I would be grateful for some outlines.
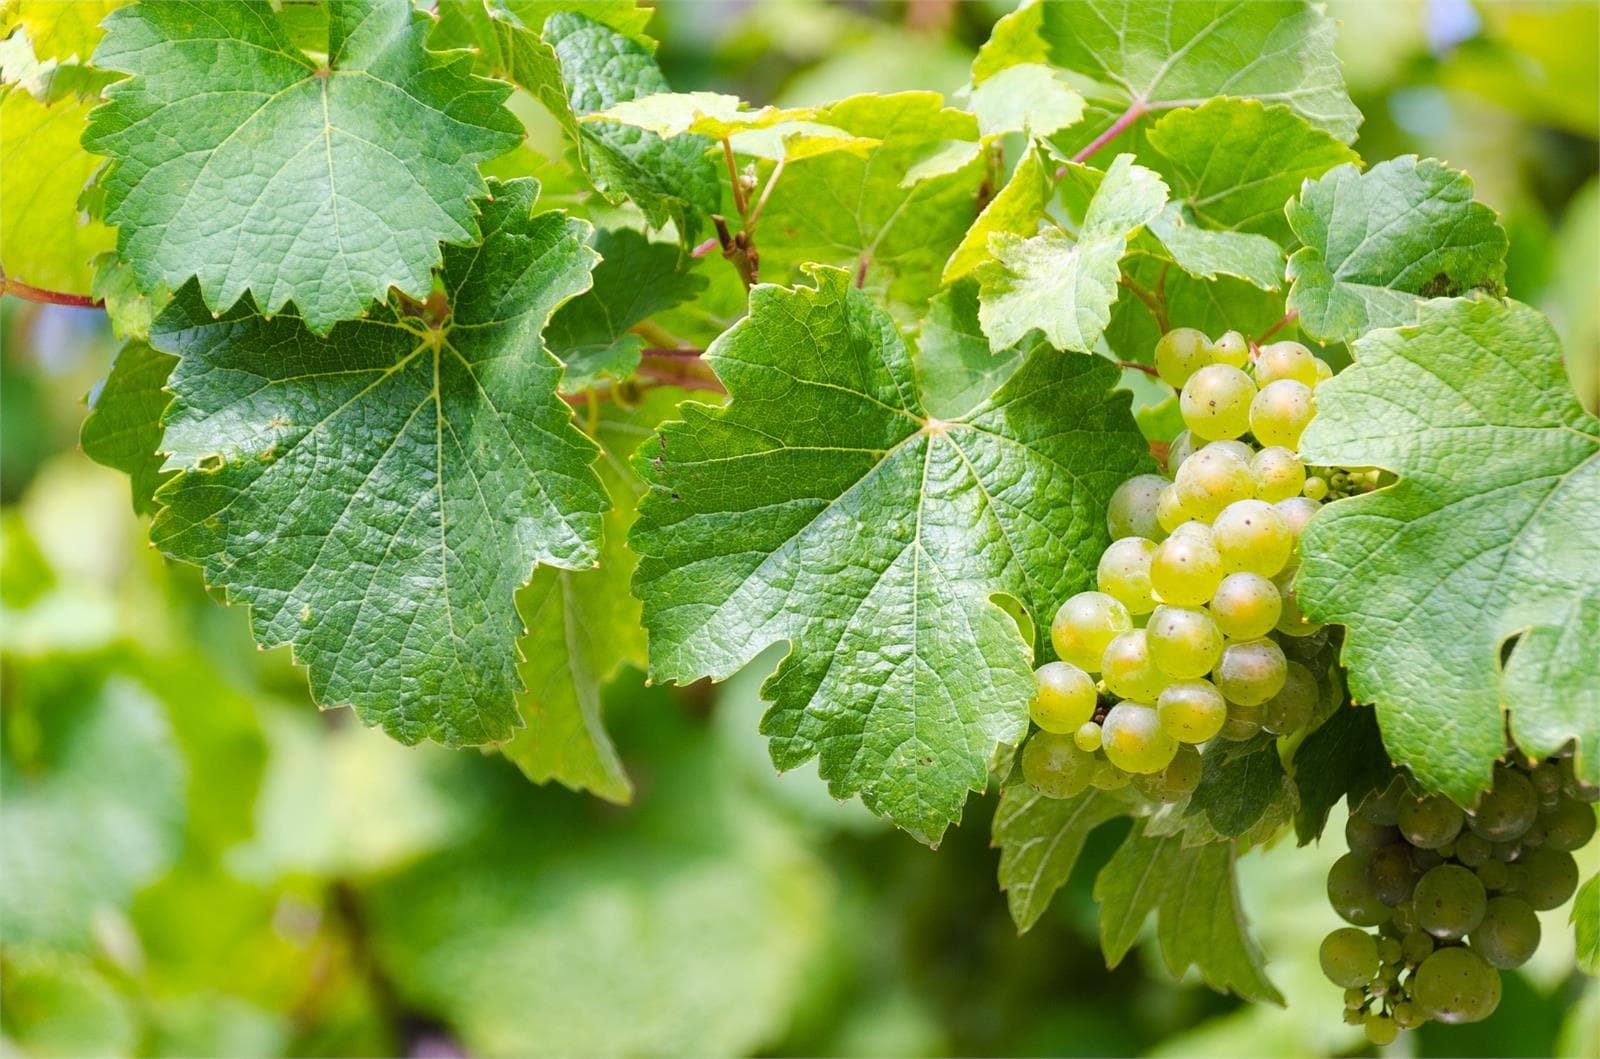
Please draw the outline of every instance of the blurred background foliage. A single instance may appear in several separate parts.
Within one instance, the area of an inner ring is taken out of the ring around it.
[[[607,691],[608,720],[638,791],[630,809],[529,783],[500,755],[402,747],[341,712],[318,714],[286,654],[251,651],[244,613],[215,605],[193,570],[166,563],[145,544],[123,478],[87,462],[75,445],[88,394],[116,348],[98,313],[4,301],[0,316],[0,682],[4,695],[0,765],[0,1054],[481,1054],[1132,1055],[1303,1056],[1370,1053],[1316,967],[1316,945],[1335,921],[1319,893],[1337,844],[1297,851],[1289,839],[1242,861],[1243,899],[1289,1009],[1252,1007],[1167,976],[1148,946],[1112,973],[1103,969],[1088,882],[1121,835],[1097,833],[1074,879],[1036,930],[1018,939],[994,882],[996,854],[986,847],[993,800],[976,800],[936,855],[825,792],[812,769],[775,777],[756,727],[770,654],[722,687],[649,688],[629,670]],[[1393,0],[1333,0],[1346,76],[1366,119],[1357,148],[1370,160],[1416,151],[1467,169],[1511,233],[1510,292],[1555,318],[1577,379],[1600,363],[1599,8],[1594,3],[1489,5]],[[666,3],[652,25],[675,87],[732,90],[755,102],[814,103],[857,92],[925,88],[956,93],[1000,3],[709,2]],[[1546,915],[1546,943],[1530,966],[1506,977],[1506,999],[1491,1023],[1456,1030],[1431,1024],[1389,1050],[1420,1055],[1600,1055],[1600,989],[1575,975],[1565,911]],[[524,107],[534,151],[560,149],[533,107]],[[737,314],[737,290],[719,307],[719,283],[695,312]]]

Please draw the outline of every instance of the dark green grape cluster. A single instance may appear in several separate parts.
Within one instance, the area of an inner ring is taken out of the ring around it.
[[[1333,909],[1351,925],[1334,930],[1321,945],[1320,962],[1326,976],[1345,991],[1347,1021],[1363,1024],[1369,1040],[1381,1045],[1430,1019],[1445,1023],[1473,1023],[1493,1013],[1501,996],[1500,970],[1518,967],[1532,956],[1541,939],[1537,912],[1558,908],[1572,896],[1579,880],[1573,853],[1591,840],[1597,827],[1593,803],[1600,792],[1577,781],[1569,757],[1527,766],[1507,765],[1497,768],[1493,787],[1470,813],[1438,795],[1416,796],[1402,783],[1364,801],[1347,819],[1347,852],[1331,868],[1326,886]]]
[[[1235,331],[1212,341],[1199,331],[1180,327],[1162,335],[1153,354],[1159,376],[1177,389],[1186,427],[1169,446],[1166,475],[1142,474],[1122,484],[1109,502],[1107,520],[1112,542],[1099,560],[1097,589],[1067,598],[1055,615],[1050,634],[1058,659],[1039,668],[1032,717],[1039,730],[1023,748],[1023,776],[1042,793],[1067,798],[1091,785],[1106,789],[1131,783],[1157,801],[1178,801],[1192,792],[1202,776],[1198,746],[1218,737],[1243,741],[1262,730],[1289,735],[1311,721],[1319,701],[1319,685],[1307,664],[1322,646],[1320,627],[1302,616],[1291,588],[1300,534],[1328,491],[1325,480],[1310,481],[1295,448],[1315,412],[1314,389],[1333,375],[1328,365],[1295,341],[1276,342],[1254,349]]]

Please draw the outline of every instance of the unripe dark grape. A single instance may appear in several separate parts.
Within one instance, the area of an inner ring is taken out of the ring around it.
[[[1402,957],[1407,964],[1414,966],[1419,964],[1434,951],[1435,946],[1433,937],[1424,931],[1414,930],[1406,933],[1402,940]]]
[[[1509,871],[1505,863],[1499,860],[1492,858],[1480,864],[1474,869],[1477,876],[1487,890],[1494,891],[1504,890],[1507,886],[1509,881]]]
[[[1410,897],[1418,879],[1418,873],[1412,864],[1408,848],[1401,844],[1394,844],[1372,850],[1369,856],[1368,869],[1368,879],[1374,893],[1384,905],[1391,907]]]
[[[1489,860],[1493,852],[1492,845],[1480,836],[1470,833],[1459,835],[1456,841],[1455,856],[1465,866],[1475,868]]]
[[[1464,813],[1446,798],[1435,794],[1422,798],[1402,797],[1397,809],[1397,824],[1408,842],[1422,849],[1434,849],[1454,839],[1460,831],[1464,821]]]
[[[1348,852],[1337,860],[1330,870],[1327,882],[1327,890],[1330,903],[1340,917],[1357,926],[1376,926],[1389,918],[1389,910],[1379,899],[1368,880],[1368,866],[1365,860]]]
[[[1570,853],[1553,849],[1546,848],[1533,851],[1510,869],[1516,894],[1538,911],[1548,911],[1559,907],[1571,898],[1577,887],[1579,874],[1576,862]]]
[[[1541,818],[1545,829],[1545,848],[1559,851],[1572,852],[1584,847],[1594,836],[1597,824],[1595,812],[1592,807],[1578,800],[1562,796],[1551,810]]]
[[[1359,812],[1348,817],[1345,829],[1345,836],[1348,847],[1355,852],[1368,852],[1397,843],[1401,839],[1398,830],[1391,825],[1382,825],[1373,822]]]
[[[1492,842],[1512,841],[1518,839],[1536,819],[1538,811],[1538,796],[1531,783],[1520,771],[1510,768],[1496,769],[1494,787],[1481,798],[1479,804],[1469,820],[1469,826],[1473,832]]]
[[[1486,898],[1484,885],[1470,870],[1454,864],[1443,864],[1430,870],[1417,881],[1412,898],[1415,919],[1419,927],[1438,938],[1452,940],[1463,937],[1480,924],[1486,912]]]
[[[1426,959],[1419,968],[1412,989],[1415,1000],[1429,1016],[1441,1022],[1453,1024],[1476,1022],[1488,1016],[1497,1007],[1501,993],[1500,975],[1480,956],[1469,948],[1457,946],[1438,950]]]
[[[1471,945],[1491,965],[1500,969],[1510,969],[1525,963],[1538,948],[1542,928],[1533,907],[1520,897],[1498,896],[1489,900],[1483,920],[1470,934]]]

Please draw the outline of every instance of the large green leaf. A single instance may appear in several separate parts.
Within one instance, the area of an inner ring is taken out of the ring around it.
[[[162,470],[163,457],[158,452],[161,442],[161,416],[171,399],[165,388],[177,359],[136,339],[119,351],[109,374],[93,398],[93,406],[81,429],[80,442],[85,454],[97,462],[129,475],[134,509],[142,515],[155,511],[154,492],[171,474]]]
[[[1317,178],[1336,165],[1359,160],[1354,150],[1326,131],[1312,125],[1286,105],[1268,106],[1254,99],[1215,98],[1198,107],[1177,109],[1161,117],[1148,131],[1148,139],[1155,152],[1147,163],[1163,175],[1176,201],[1181,202],[1200,223],[1212,229],[1262,234],[1284,244],[1292,236],[1283,212],[1286,203],[1298,193],[1304,180]]]
[[[1128,814],[1136,801],[1121,792],[1104,792],[1091,788],[1071,799],[1045,797],[1024,783],[1008,787],[1002,794],[992,826],[992,846],[1000,848],[999,885],[1005,891],[1011,916],[1020,933],[1029,930],[1046,910],[1057,890],[1067,882],[1090,832],[1106,821]]]
[[[959,282],[934,297],[921,324],[914,357],[923,403],[928,411],[939,418],[955,418],[969,411],[999,388],[1033,352],[1049,345],[1040,331],[1030,332],[1025,340],[1005,350],[994,351],[980,328],[977,282],[969,279]]]
[[[973,115],[944,107],[938,93],[907,92],[884,96],[854,96],[817,111],[817,121],[882,143],[864,157],[840,151],[788,164],[772,192],[756,234],[765,278],[780,281],[792,280],[800,265],[817,262],[865,270],[866,285],[904,303],[918,303],[938,290],[942,269],[977,216],[977,194],[985,170],[977,155],[952,173],[906,183],[908,171],[945,141],[977,141],[977,126]]]
[[[1200,226],[1189,211],[1176,203],[1169,203],[1162,211],[1150,220],[1147,230],[1162,254],[1190,274],[1205,279],[1213,279],[1224,275],[1242,279],[1263,290],[1275,290],[1281,286],[1284,268],[1283,253],[1276,243],[1262,235],[1232,231],[1219,231]]]
[[[1209,985],[1260,1002],[1283,1003],[1282,997],[1265,975],[1261,953],[1250,935],[1238,898],[1232,844],[1218,841],[1185,849],[1180,836],[1148,837],[1138,824],[1097,877],[1093,894],[1100,905],[1101,941],[1109,966],[1115,967],[1127,953],[1152,910],[1157,913],[1157,935],[1166,967],[1177,976],[1194,965]]]
[[[251,608],[254,633],[263,646],[292,644],[324,706],[349,705],[405,742],[485,743],[509,738],[516,724],[514,641],[520,629],[512,596],[539,563],[579,569],[595,563],[605,498],[590,466],[595,448],[571,425],[567,407],[555,393],[561,366],[545,350],[539,336],[554,307],[587,287],[595,255],[582,244],[588,227],[555,211],[534,215],[534,182],[497,183],[483,213],[481,247],[445,249],[443,280],[451,315],[439,328],[382,307],[319,338],[292,314],[266,319],[247,302],[215,319],[191,283],[152,327],[152,345],[179,356],[163,446],[170,454],[165,469],[183,472],[160,490],[152,539],[170,554],[202,565],[208,580]]]
[[[1600,420],[1582,410],[1564,376],[1558,339],[1541,313],[1520,304],[1479,298],[1425,302],[1416,325],[1375,332],[1355,345],[1356,364],[1317,390],[1319,412],[1301,442],[1308,463],[1389,469],[1400,477],[1393,487],[1330,505],[1307,528],[1297,586],[1302,606],[1313,618],[1347,625],[1343,656],[1353,697],[1376,704],[1385,744],[1426,785],[1468,805],[1491,781],[1493,763],[1504,753],[1504,722],[1525,753],[1544,757],[1577,738],[1579,770],[1591,782],[1600,782],[1600,578]]]
[[[109,15],[95,63],[133,76],[106,90],[107,103],[93,112],[82,143],[113,160],[102,178],[107,219],[119,226],[118,249],[146,290],[197,276],[207,307],[224,311],[247,293],[264,312],[275,314],[292,301],[311,330],[324,335],[335,322],[355,317],[392,285],[419,300],[428,294],[441,243],[471,244],[479,231],[471,200],[486,190],[475,165],[515,147],[522,130],[502,104],[509,87],[471,76],[471,55],[430,53],[422,45],[431,20],[405,3],[354,0],[329,7],[325,62],[301,52],[267,4],[186,0],[124,7]]]
[[[1014,345],[1030,331],[1039,328],[1057,349],[1091,352],[1110,319],[1112,305],[1116,300],[1121,261],[1133,232],[1156,217],[1166,202],[1167,189],[1158,176],[1125,154],[1117,156],[1092,195],[1076,237],[1054,227],[1028,239],[1003,231],[990,236],[989,248],[996,260],[980,266],[980,320],[985,334],[998,349]]]
[[[624,665],[646,667],[646,645],[639,604],[628,589],[637,561],[625,543],[643,484],[627,463],[630,455],[676,407],[684,392],[670,388],[656,388],[634,409],[607,402],[598,412],[593,435],[603,450],[598,468],[612,505],[606,516],[599,568],[585,572],[543,567],[519,594],[518,604],[530,633],[519,645],[524,658],[518,671],[527,690],[518,699],[527,727],[502,749],[534,782],[553,780],[616,802],[628,802],[633,790],[601,721],[601,690]]]
[[[773,641],[789,640],[793,651],[762,691],[774,703],[763,723],[780,769],[820,756],[820,771],[838,797],[859,793],[871,808],[929,842],[958,816],[969,789],[983,789],[996,750],[1021,740],[1032,686],[1030,647],[993,596],[1008,593],[1042,621],[1065,596],[1088,583],[1103,540],[1103,505],[1117,484],[1148,461],[1124,397],[1112,395],[1116,369],[1098,358],[1037,354],[993,397],[955,420],[936,420],[923,410],[909,354],[893,322],[838,269],[818,268],[815,288],[755,287],[749,316],[716,341],[706,355],[733,397],[724,410],[687,403],[684,423],[668,424],[636,459],[651,486],[632,535],[654,678],[679,681],[728,676]]]
[[[1414,321],[1421,299],[1459,295],[1478,288],[1497,294],[1502,290],[1508,240],[1491,209],[1474,201],[1471,178],[1435,160],[1407,156],[1382,162],[1363,174],[1352,164],[1342,165],[1306,186],[1286,210],[1290,226],[1304,246],[1290,257],[1287,271],[1292,284],[1287,306],[1298,311],[1305,333],[1320,340],[1350,341],[1373,329]]]
[[[46,105],[21,88],[12,85],[0,93],[0,267],[7,277],[50,290],[87,296],[91,289],[91,259],[114,246],[115,236],[110,228],[86,216],[78,201],[101,162],[78,146],[92,102],[68,93]]]

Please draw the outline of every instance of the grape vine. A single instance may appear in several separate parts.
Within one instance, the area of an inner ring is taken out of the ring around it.
[[[1026,2],[996,23],[961,93],[860,94],[813,106],[759,106],[721,92],[673,92],[656,58],[648,10],[627,2],[355,0],[304,4],[113,2],[82,55],[34,55],[42,15],[6,16],[4,198],[28,190],[29,216],[4,215],[4,294],[105,312],[125,339],[81,435],[88,456],[127,473],[153,545],[248,611],[259,647],[288,647],[321,707],[345,707],[398,740],[498,750],[529,776],[627,803],[633,784],[605,729],[599,690],[627,665],[664,684],[729,679],[774,643],[787,645],[759,725],[779,771],[815,760],[827,786],[935,847],[978,794],[998,789],[999,882],[1023,931],[1070,877],[1091,829],[1127,817],[1131,828],[1094,883],[1107,959],[1120,961],[1150,918],[1166,965],[1256,1001],[1280,1001],[1237,896],[1238,860],[1293,828],[1305,845],[1344,801],[1348,849],[1327,880],[1342,926],[1321,946],[1321,966],[1376,1045],[1426,1021],[1478,1021],[1578,886],[1600,784],[1600,423],[1567,385],[1560,340],[1542,313],[1504,297],[1509,239],[1467,175],[1434,158],[1363,159],[1328,15],[1304,0]],[[1600,910],[1578,901],[1578,936],[1593,939]]]

